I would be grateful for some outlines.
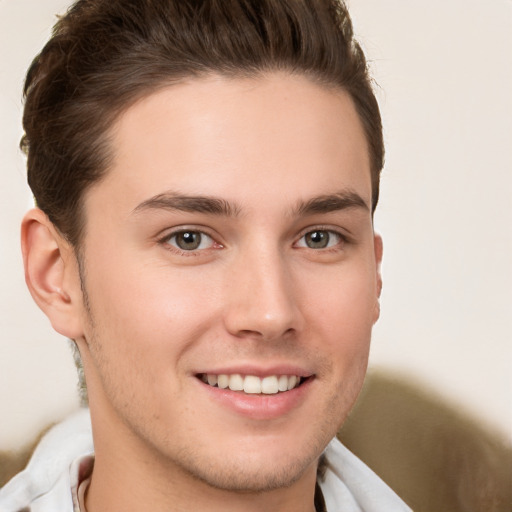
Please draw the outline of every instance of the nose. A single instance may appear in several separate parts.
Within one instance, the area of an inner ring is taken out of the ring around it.
[[[229,297],[224,317],[226,329],[233,335],[237,337],[250,337],[265,340],[277,340],[294,332],[298,332],[302,328],[303,320],[291,270],[284,257],[276,250],[264,252],[260,250],[256,253],[238,257],[236,263],[231,267],[226,290]]]

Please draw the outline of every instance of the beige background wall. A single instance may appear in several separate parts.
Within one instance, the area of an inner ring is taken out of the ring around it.
[[[383,315],[375,331],[370,365],[384,366],[413,379],[442,395],[512,440],[512,322],[512,209],[512,2],[508,0],[351,0],[355,28],[372,62],[386,127],[387,159],[376,226],[385,240]],[[33,304],[23,282],[18,236],[19,221],[32,200],[24,179],[24,161],[17,147],[20,136],[21,92],[24,71],[49,34],[55,13],[62,12],[69,2],[63,0],[0,0],[0,405],[0,449],[19,446],[45,424],[59,419],[77,406],[74,368],[66,342],[51,331],[49,324]]]

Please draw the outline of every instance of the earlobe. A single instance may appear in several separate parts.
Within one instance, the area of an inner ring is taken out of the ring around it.
[[[80,284],[77,267],[73,252],[68,242],[63,239],[46,215],[39,209],[33,209],[26,214],[22,222],[21,239],[26,283],[33,298],[49,319],[54,329],[61,334],[72,339],[76,339],[81,336],[81,297]]]

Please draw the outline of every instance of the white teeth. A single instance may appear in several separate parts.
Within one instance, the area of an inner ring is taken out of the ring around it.
[[[233,391],[242,391],[244,388],[244,381],[243,377],[239,374],[234,374],[229,377],[229,389]]]
[[[279,391],[278,386],[278,378],[275,376],[268,376],[270,377],[266,377],[261,380],[261,389],[262,393],[267,394],[275,394]]]
[[[233,391],[243,391],[248,394],[275,394],[293,389],[300,384],[301,378],[295,375],[273,375],[262,378],[251,375],[243,376],[240,374],[226,375],[228,374],[201,374],[200,378],[203,382],[207,383],[211,386],[217,386],[222,389],[228,388]]]
[[[288,390],[288,377],[285,375],[283,375],[279,377],[278,384],[278,390],[282,392]]]
[[[289,377],[288,382],[288,390],[290,390],[294,388],[296,386],[298,378],[294,375],[293,375]]]
[[[244,380],[244,391],[245,393],[254,394],[260,394],[261,392],[261,379],[255,376],[246,376]]]
[[[222,374],[218,376],[218,379],[217,383],[218,387],[223,389],[228,388],[230,379],[228,375]]]

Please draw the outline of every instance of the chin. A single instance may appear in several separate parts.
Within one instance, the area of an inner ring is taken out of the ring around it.
[[[224,491],[243,493],[261,493],[290,487],[310,471],[316,472],[318,457],[307,459],[303,456],[299,459],[284,461],[277,464],[274,458],[268,458],[262,462],[252,460],[246,461],[225,459],[214,465],[188,468],[190,474],[210,487]],[[225,467],[228,461],[230,467]]]
[[[237,432],[233,431],[215,436],[212,431],[212,438],[200,448],[196,445],[193,452],[187,457],[182,451],[181,464],[189,473],[213,488],[235,492],[259,493],[289,487],[306,475],[316,475],[318,460],[325,448],[336,432],[334,424],[315,421],[305,422],[296,420],[290,425],[282,424],[271,432],[261,432],[237,437]],[[218,440],[212,447],[210,443],[212,439]]]

